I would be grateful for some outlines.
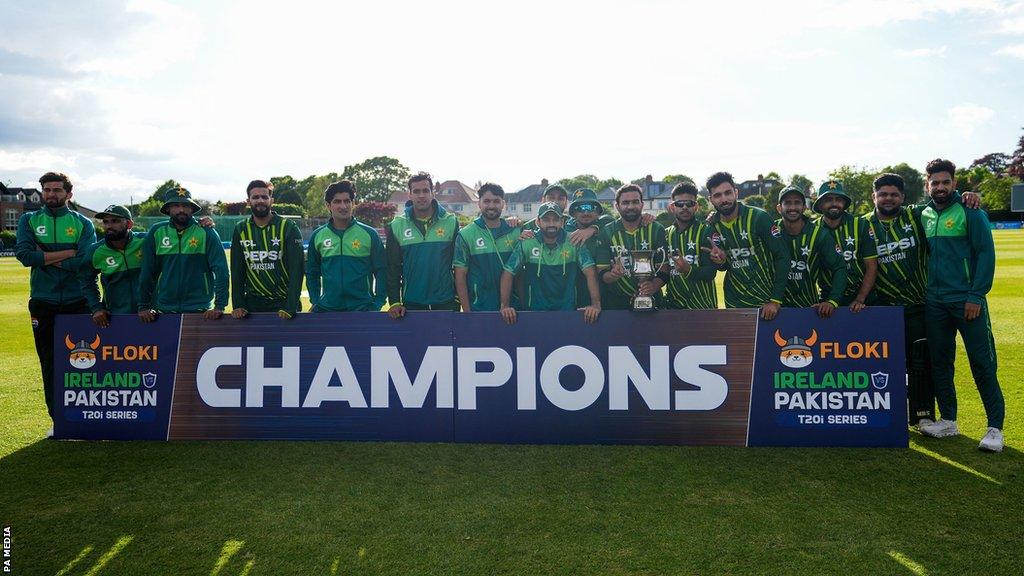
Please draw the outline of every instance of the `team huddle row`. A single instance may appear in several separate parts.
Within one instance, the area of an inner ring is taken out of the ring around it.
[[[45,208],[21,217],[16,256],[33,269],[30,308],[37,329],[59,313],[91,312],[96,325],[107,326],[113,313],[136,313],[143,322],[153,322],[159,313],[202,313],[211,321],[220,317],[231,299],[235,319],[256,312],[271,312],[288,319],[301,311],[300,296],[305,278],[312,312],[379,311],[386,305],[392,318],[401,318],[407,310],[498,311],[507,323],[516,321],[516,311],[581,310],[587,322],[595,322],[602,310],[718,309],[715,276],[723,272],[726,308],[759,308],[762,319],[773,320],[780,307],[811,307],[824,318],[843,305],[855,313],[872,304],[904,306],[908,356],[910,423],[935,436],[956,434],[953,365],[956,332],[962,333],[992,429],[1002,428],[1003,402],[995,372],[995,357],[985,297],[992,284],[995,258],[991,231],[976,195],[956,193],[953,162],[937,159],[927,165],[929,203],[905,206],[903,178],[885,173],[874,180],[874,211],[861,217],[850,213],[851,200],[838,180],[824,182],[812,204],[802,188],[785,187],[776,198],[780,220],[739,201],[734,179],[726,171],[713,174],[705,183],[712,209],[707,217],[700,214],[696,184],[681,181],[671,192],[673,222],[667,229],[643,211],[643,190],[633,183],[617,189],[614,203],[618,218],[606,213],[592,189],[569,191],[555,184],[547,189],[536,219],[525,223],[503,217],[504,191],[498,184],[486,183],[478,190],[480,217],[460,229],[457,218],[435,200],[432,176],[422,172],[408,179],[409,201],[385,228],[386,238],[352,216],[358,193],[351,181],[332,182],[323,193],[331,219],[311,233],[306,253],[297,224],[274,213],[272,185],[254,180],[246,189],[252,216],[234,227],[229,268],[218,232],[195,218],[200,207],[184,187],[169,191],[160,210],[170,218],[142,235],[132,232],[132,215],[123,206],[111,206],[97,216],[104,224],[104,238],[96,243],[92,221],[66,207],[72,188],[66,176],[49,172],[41,178]],[[933,422],[936,394],[943,419]]]

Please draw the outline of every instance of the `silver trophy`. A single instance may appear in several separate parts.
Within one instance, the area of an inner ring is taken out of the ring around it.
[[[635,311],[655,311],[654,295],[639,295],[639,284],[653,279],[656,275],[658,270],[664,263],[667,256],[663,247],[657,250],[622,250],[619,257],[626,276],[634,278],[638,285],[638,292],[632,297],[631,308]],[[661,261],[655,259],[660,253]]]

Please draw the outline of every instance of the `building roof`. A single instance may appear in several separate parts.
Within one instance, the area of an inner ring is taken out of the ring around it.
[[[477,190],[457,180],[449,180],[434,184],[435,199],[442,204],[472,204],[478,201]],[[392,194],[387,202],[403,207],[409,198],[408,190],[401,190]]]
[[[507,203],[535,203],[541,201],[544,193],[549,185],[548,179],[542,179],[541,184],[532,184],[516,192],[510,194],[506,194],[505,199]]]

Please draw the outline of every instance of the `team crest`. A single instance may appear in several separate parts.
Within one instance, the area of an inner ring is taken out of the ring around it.
[[[780,358],[780,362],[785,366],[789,368],[803,368],[809,366],[813,361],[813,354],[811,348],[817,341],[818,336],[813,328],[811,334],[806,340],[796,336],[788,339],[783,339],[778,329],[775,331],[774,338],[776,343],[781,347]]]
[[[100,344],[100,338],[97,334],[91,343],[86,343],[85,340],[79,340],[77,344],[72,343],[68,335],[65,335],[65,345],[70,350],[69,361],[72,367],[81,370],[89,369],[95,365],[96,361],[96,351]]]
[[[781,235],[781,231],[778,225],[777,224],[773,224],[771,228],[770,232],[773,237],[780,237]]]
[[[886,388],[888,382],[889,374],[881,372],[877,372],[871,374],[872,383],[875,388],[880,390]]]

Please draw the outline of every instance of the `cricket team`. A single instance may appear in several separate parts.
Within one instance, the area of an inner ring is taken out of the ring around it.
[[[840,181],[825,181],[811,205],[805,190],[790,186],[778,192],[776,221],[764,210],[740,202],[733,176],[718,171],[705,181],[711,213],[702,218],[698,186],[686,180],[671,191],[672,224],[666,228],[643,210],[643,189],[635,184],[622,185],[613,202],[617,217],[607,213],[592,189],[569,191],[558,185],[547,187],[535,220],[524,223],[503,216],[505,192],[500,185],[488,182],[478,189],[479,218],[464,226],[435,199],[433,177],[422,172],[409,177],[407,205],[385,227],[383,241],[377,230],[353,217],[359,194],[351,181],[332,182],[323,192],[330,219],[311,233],[306,251],[296,223],[273,212],[273,184],[255,179],[245,189],[252,216],[234,226],[229,265],[218,234],[185,187],[168,191],[160,211],[169,218],[143,234],[134,232],[133,214],[116,204],[96,215],[104,227],[98,242],[92,221],[69,207],[73,186],[65,174],[49,172],[40,178],[44,207],[20,217],[15,257],[31,271],[29,307],[47,407],[52,418],[53,337],[56,314],[90,313],[96,326],[109,327],[112,314],[136,314],[141,322],[154,322],[160,313],[200,313],[208,320],[220,319],[231,300],[233,318],[266,311],[288,320],[301,312],[300,296],[305,278],[312,312],[385,311],[397,320],[410,310],[497,311],[505,322],[515,323],[517,311],[578,310],[589,324],[597,321],[602,309],[718,309],[715,275],[723,271],[725,308],[758,308],[763,320],[773,320],[781,307],[808,307],[826,319],[840,306],[856,313],[871,305],[903,306],[907,356],[909,423],[925,435],[939,438],[959,435],[954,384],[955,334],[961,334],[988,421],[979,449],[1002,452],[1004,403],[996,372],[996,353],[986,296],[992,286],[996,258],[989,223],[974,194],[957,192],[954,163],[937,158],[926,165],[928,203],[906,205],[904,180],[897,174],[880,174],[873,182],[874,211],[858,217]]]

